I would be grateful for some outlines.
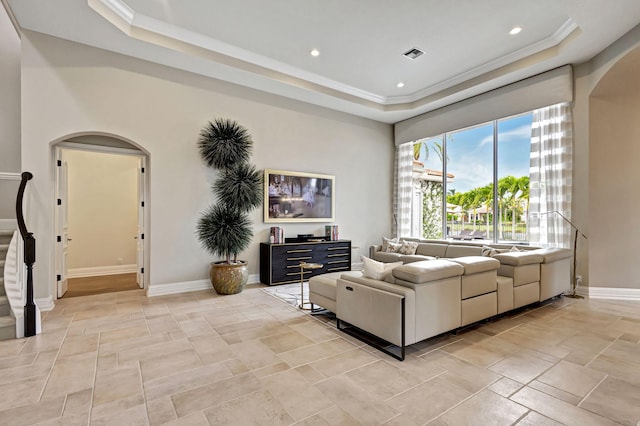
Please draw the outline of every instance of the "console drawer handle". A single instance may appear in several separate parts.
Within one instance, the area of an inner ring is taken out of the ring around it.
[[[346,286],[346,290],[349,291],[353,291],[353,288],[349,286]]]

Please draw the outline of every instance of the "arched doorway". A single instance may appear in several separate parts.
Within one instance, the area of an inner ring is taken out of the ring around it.
[[[148,209],[148,153],[134,143],[113,134],[75,134],[65,138],[53,145],[52,154],[54,177],[54,198],[55,220],[54,230],[56,289],[58,299],[63,297],[69,288],[70,277],[77,287],[67,295],[84,295],[148,287],[149,230]]]

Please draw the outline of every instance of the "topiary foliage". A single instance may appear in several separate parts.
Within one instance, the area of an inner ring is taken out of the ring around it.
[[[260,205],[263,197],[262,173],[249,163],[253,143],[247,130],[236,122],[228,119],[216,119],[212,122],[209,122],[201,132],[198,144],[201,156],[207,165],[222,170],[212,188],[218,202],[203,214],[197,225],[198,238],[204,248],[212,255],[224,257],[227,263],[235,262],[239,253],[247,248],[252,238],[251,222],[248,217],[248,212]]]
[[[234,167],[224,170],[213,186],[214,194],[231,209],[247,212],[261,205],[263,198],[263,192],[262,188],[263,176],[254,166],[248,163],[240,163]]]
[[[231,263],[231,254],[235,255],[249,246],[252,238],[252,233],[251,222],[248,215],[237,210],[229,209],[221,204],[216,204],[211,207],[203,214],[198,223],[197,228],[198,238],[202,245],[208,252],[214,256],[218,256],[225,257],[227,263]]]
[[[216,119],[212,122],[209,122],[201,132],[198,144],[201,156],[208,166],[218,169],[227,169],[239,163],[248,162],[252,151],[253,142],[246,128],[240,125],[236,122],[228,119]]]

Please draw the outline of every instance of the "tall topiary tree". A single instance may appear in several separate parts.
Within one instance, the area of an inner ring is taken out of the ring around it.
[[[200,133],[198,144],[201,156],[207,165],[219,171],[219,175],[212,187],[216,202],[201,216],[197,226],[197,236],[203,247],[214,256],[223,257],[226,264],[236,264],[238,254],[249,246],[253,233],[248,213],[262,204],[263,194],[262,174],[249,161],[253,146],[253,142],[246,128],[231,120],[218,118],[206,125]]]

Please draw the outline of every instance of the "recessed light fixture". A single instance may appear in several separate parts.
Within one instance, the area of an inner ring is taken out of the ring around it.
[[[403,88],[405,84],[402,82],[398,82],[396,86],[399,88]]]
[[[514,26],[509,32],[510,35],[515,35],[521,32],[522,31],[522,27],[518,26]]]
[[[413,48],[403,53],[403,57],[404,56],[410,59],[414,60],[420,56],[424,54],[425,53],[421,50],[417,48]]]
[[[314,48],[310,51],[310,55],[314,57],[318,57],[320,54],[319,50]]]

